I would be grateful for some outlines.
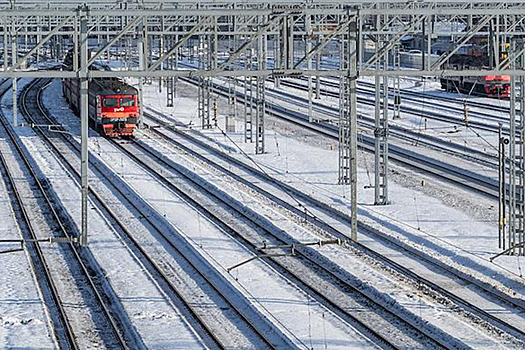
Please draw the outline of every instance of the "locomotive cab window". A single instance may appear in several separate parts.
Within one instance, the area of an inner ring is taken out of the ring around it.
[[[120,101],[120,106],[123,107],[131,107],[135,106],[135,100],[132,98],[122,98]]]
[[[108,107],[117,107],[118,105],[118,99],[117,99],[108,98],[103,100],[103,106]]]

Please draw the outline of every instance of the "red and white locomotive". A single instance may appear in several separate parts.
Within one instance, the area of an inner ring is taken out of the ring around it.
[[[510,91],[510,76],[506,75],[493,75],[489,76],[460,76],[442,77],[440,80],[442,89],[453,92],[459,92],[476,95],[499,98],[505,98],[509,97]],[[443,69],[452,69],[456,70],[461,69],[470,69],[474,68],[481,69],[486,69],[489,67],[480,64],[476,65],[479,60],[477,60],[471,56],[461,55],[454,55],[450,60],[451,62],[444,65]]]
[[[442,77],[440,80],[442,89],[449,91],[490,97],[501,98],[507,98],[510,94],[510,76],[506,75],[493,75],[489,76],[460,76]],[[460,70],[477,69],[487,69],[491,68],[490,59],[485,49],[481,44],[475,43],[466,47],[464,52],[454,54],[442,67],[442,69]],[[499,54],[503,58],[507,56],[504,51]]]
[[[88,114],[90,119],[94,124],[96,129],[101,131],[106,135],[112,137],[129,137],[133,136],[138,119],[139,114],[138,109],[138,93],[137,89],[118,79],[104,79],[94,78],[89,83]],[[63,88],[63,93],[71,108],[78,114],[80,110],[80,79],[64,79],[62,84]]]

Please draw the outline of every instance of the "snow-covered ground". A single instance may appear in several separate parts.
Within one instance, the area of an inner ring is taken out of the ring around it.
[[[256,307],[299,347],[305,344],[327,344],[331,349],[340,348],[364,348],[372,346],[369,341],[322,306],[317,304],[307,295],[289,283],[262,261],[253,263],[243,269],[238,269],[231,276],[225,272],[227,268],[251,257],[250,253],[226,233],[215,226],[200,213],[183,202],[144,170],[137,166],[106,140],[99,137],[91,145],[91,151],[126,181],[136,193],[146,201],[169,222],[175,227],[187,244],[191,245],[218,270],[227,275],[228,281],[235,286],[244,297],[252,301]],[[77,117],[66,111],[60,119],[68,124],[68,129],[76,136],[79,132],[79,125]],[[46,92],[47,97],[54,96],[60,90],[60,81],[55,81]],[[309,319],[308,328],[305,323],[297,322],[298,319]],[[53,110],[63,109],[65,105],[55,104]]]
[[[496,222],[488,222],[482,218],[494,212],[495,203],[449,185],[439,184],[426,177],[394,167],[395,171],[401,171],[403,176],[391,176],[406,185],[391,184],[391,194],[392,202],[389,206],[373,207],[373,190],[365,188],[374,181],[370,169],[370,161],[365,154],[360,154],[363,168],[359,172],[361,182],[359,193],[361,206],[360,210],[361,220],[416,248],[440,259],[460,271],[464,271],[492,284],[511,295],[517,294],[523,296],[523,280],[520,276],[521,257],[503,257],[496,264],[488,262],[488,258],[498,252]],[[266,124],[271,126],[266,139],[267,154],[254,156],[253,144],[243,144],[242,121],[237,123],[237,133],[228,133],[228,138],[223,134],[224,124],[220,130],[199,130],[219,142],[229,152],[239,146],[254,160],[273,176],[319,198],[343,211],[348,211],[347,187],[337,185],[337,154],[335,145],[329,141],[320,147],[320,141],[312,135],[298,132],[295,128],[271,121]],[[199,123],[195,111],[195,102],[192,98],[180,101],[173,109],[158,106],[160,110],[176,119],[198,128]],[[149,101],[162,99],[155,89],[150,92]],[[477,203],[475,208],[464,207],[464,203]],[[361,241],[365,244],[373,244],[361,236]],[[488,214],[472,212],[480,209]]]
[[[14,253],[0,254],[0,264],[2,271],[0,279],[0,347],[5,349],[10,348],[39,348],[46,349],[55,347],[53,332],[49,323],[43,299],[39,292],[37,281],[31,271],[30,259],[25,250]],[[0,239],[21,239],[21,234],[17,225],[4,182],[0,181]],[[10,245],[2,244],[1,251],[17,248],[21,245],[14,244]],[[0,151],[4,154],[10,151],[2,140],[0,144]],[[5,135],[0,135],[0,139],[5,139]]]
[[[367,348],[372,346],[368,339],[271,268],[263,261],[256,261],[227,273],[225,269],[253,256],[250,252],[167,189],[102,138],[92,133],[91,153],[124,181],[132,192],[163,217],[184,244],[204,262],[220,273],[240,297],[252,301],[256,311],[268,319],[294,346],[309,348]],[[360,151],[359,158],[359,219],[387,234],[478,278],[495,285],[509,294],[525,299],[525,290],[521,265],[525,264],[525,258],[504,256],[492,263],[487,259],[499,252],[497,245],[497,222],[486,220],[493,218],[498,204],[447,184],[441,184],[428,177],[393,165],[390,186],[390,205],[374,207],[373,174],[373,157]],[[172,348],[204,347],[199,338],[146,272],[144,267],[96,209],[90,211],[90,251],[103,270],[124,312],[129,316],[134,332],[146,346]],[[200,131],[237,158],[247,160],[236,148],[240,148],[270,175],[305,192],[345,213],[349,213],[348,186],[337,185],[338,165],[337,144],[270,118],[266,121],[266,154],[255,155],[254,144],[244,143],[243,120],[237,120],[235,132],[224,134],[226,105],[219,101],[219,127]],[[28,271],[21,275],[5,274],[17,287],[0,288],[0,297],[4,300],[17,299],[16,308],[8,302],[0,304],[0,336],[5,347],[34,347],[32,342],[16,336],[24,332],[39,340],[38,346],[55,347],[44,309],[26,259],[17,259],[12,255],[0,255],[1,263],[11,271]],[[420,295],[403,295],[403,285],[395,290],[388,278],[351,256],[340,256],[336,248],[324,247],[322,253],[337,264],[359,276],[385,294],[389,294],[408,310],[449,333],[453,333],[470,346],[489,349],[505,346],[479,330],[471,332],[468,324],[459,324],[451,311],[441,310]],[[44,174],[49,178],[55,192],[78,224],[80,220],[79,189],[65,171],[26,127],[17,128]],[[174,108],[165,107],[165,92],[159,93],[157,84],[146,85],[145,106],[166,114],[171,119],[199,129],[195,89],[180,82]],[[167,156],[212,182],[247,207],[258,204],[241,192],[165,145],[149,139],[149,145],[158,147]],[[48,107],[73,135],[79,135],[79,123],[60,96],[60,82],[56,79],[43,95]],[[3,182],[0,188],[1,238],[16,237]],[[282,219],[283,228],[298,239],[307,241],[314,237]],[[476,148],[486,143],[467,129],[460,137]],[[421,127],[421,119],[408,117],[401,120],[404,125],[413,128]],[[434,132],[444,124],[429,122],[428,129]],[[260,208],[268,217],[279,215],[270,208]],[[362,244],[375,244],[368,238],[360,236]],[[23,314],[31,314],[31,321],[17,322],[11,320],[26,320]],[[4,100],[6,113],[9,117],[8,94]],[[323,98],[328,103],[337,106],[337,101]],[[18,300],[35,300],[26,305]]]
[[[0,276],[0,348],[56,348],[52,327],[48,319],[47,310],[43,298],[38,289],[38,284],[32,271],[30,259],[27,251],[21,251],[13,253],[0,254],[0,265],[2,269]],[[21,239],[21,235],[4,181],[0,181],[0,239]],[[5,140],[7,136],[2,133],[0,137],[0,150],[8,162],[11,151]],[[0,252],[21,247],[17,244],[1,244]],[[0,106],[3,110],[12,103],[12,97],[6,96],[1,102]]]
[[[464,265],[496,279],[501,277],[501,283],[508,284],[507,278],[514,279],[522,284],[521,265],[525,264],[525,258],[502,256],[493,263],[488,263],[488,258],[498,253],[497,223],[479,219],[477,214],[464,207],[450,208],[449,202],[455,200],[459,205],[466,200],[475,204],[479,203],[484,210],[494,213],[498,204],[447,184],[439,184],[420,174],[415,174],[394,166],[395,171],[400,171],[407,177],[406,182],[410,184],[409,188],[393,181],[390,185],[390,206],[373,206],[375,192],[367,186],[373,183],[373,163],[368,155],[360,152],[360,167],[358,171],[359,185],[359,199],[362,220],[377,224],[386,223],[393,234],[419,244],[426,248],[432,248]],[[330,140],[323,142],[308,133],[297,131],[295,127],[282,124],[270,118],[266,136],[266,154],[255,156],[254,145],[244,143],[242,120],[236,123],[236,133],[229,133],[227,138],[223,133],[224,127],[199,131],[213,138],[229,150],[239,147],[273,176],[294,185],[336,207],[348,213],[349,203],[347,199],[348,186],[337,185],[338,163],[337,142]],[[178,99],[172,109],[164,106],[165,97],[157,92],[157,88],[153,87],[145,94],[147,103],[158,110],[182,122],[198,128],[199,124],[196,108],[191,104],[192,98]],[[222,117],[220,125],[224,126]],[[396,179],[395,173],[391,178]]]

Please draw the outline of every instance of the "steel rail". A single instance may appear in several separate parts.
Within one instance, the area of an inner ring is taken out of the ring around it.
[[[495,168],[496,166],[497,157],[490,155],[485,152],[448,141],[445,141],[435,136],[425,134],[394,124],[389,124],[389,133],[397,138],[414,142],[420,145],[424,145],[430,148],[436,149],[453,154],[461,158],[465,158],[491,166]],[[334,107],[316,102],[312,105],[321,113],[334,116],[334,119],[323,119],[319,122],[326,122],[335,125],[332,121],[338,122],[338,117],[339,109]],[[267,91],[271,91],[276,97],[284,96],[300,103],[305,107],[308,107],[308,100],[301,96],[286,92],[267,88]],[[364,127],[373,131],[375,126],[373,118],[359,114],[358,119],[359,124]]]
[[[498,111],[500,107],[483,104],[479,102],[467,101],[458,101],[460,100],[434,95],[432,95],[401,89],[401,100],[422,105],[423,108],[438,109],[445,111],[449,111],[456,114],[464,115],[464,104],[470,107],[482,108],[475,105],[477,104],[483,108]],[[482,112],[473,110],[469,110],[469,117],[473,117],[492,120],[496,122],[502,122],[506,120],[505,118],[496,116],[492,114]],[[334,88],[339,90],[339,84],[335,81],[325,80],[321,80],[321,85]],[[374,96],[376,92],[359,86],[357,92],[364,95]],[[285,82],[294,85],[293,87],[297,87],[302,90],[305,85],[300,84],[295,81],[286,80]],[[375,90],[375,85],[367,82],[359,81],[359,85],[370,87]],[[455,104],[461,106],[456,106],[440,104],[433,101],[426,101],[431,99]],[[359,102],[367,104],[371,101],[375,103],[373,99],[361,98]],[[336,96],[328,93],[331,90],[321,89],[321,94],[325,95]],[[464,119],[454,117],[453,121],[463,121],[462,125],[465,125]],[[389,99],[393,99],[391,88],[389,91]],[[388,109],[393,109],[393,105],[390,101]],[[406,107],[415,111],[419,110],[414,107]],[[406,110],[408,114],[413,114],[410,110]],[[425,112],[425,110],[420,109],[419,112]],[[506,112],[511,113],[507,108]],[[304,77],[299,80],[304,81]],[[469,123],[473,120],[469,119]],[[496,107],[497,109],[489,108]],[[440,114],[434,111],[433,113]],[[383,105],[381,101],[380,105]]]
[[[284,243],[289,243],[283,241],[272,232],[245,213],[234,206],[228,201],[213,193],[207,188],[197,182],[193,177],[173,167],[164,159],[153,153],[147,148],[137,141],[133,146],[139,148],[149,154],[152,159],[163,167],[166,171],[174,173],[183,178],[193,186],[204,193],[215,201],[221,203],[239,216],[244,218],[255,225],[261,231],[274,237]],[[213,212],[213,208],[202,204],[170,180],[166,176],[164,171],[160,172],[154,169],[136,156],[136,155],[125,147],[121,147],[122,151],[135,161],[146,169],[164,184],[208,216],[213,217],[218,223],[222,219]],[[412,325],[409,321],[398,315],[360,291],[360,290],[343,279],[338,275],[325,266],[318,264],[320,263],[301,253],[302,257],[321,270],[327,275],[334,279],[339,283],[353,290],[372,303],[385,311],[393,317],[425,337],[436,345],[441,343],[439,337],[434,338],[433,335],[419,329]],[[340,309],[337,303],[324,297],[316,286],[312,286],[296,273],[290,270],[280,262],[274,259],[270,258],[275,264],[286,271],[303,284],[312,290],[328,304],[336,309]],[[374,330],[368,329],[372,326],[367,325],[346,310],[341,310],[343,314],[358,323],[376,337],[385,343],[396,348],[385,336],[380,334]],[[234,233],[236,237],[241,237],[244,242],[253,250],[258,247],[234,227],[232,227],[229,223],[222,221],[229,231]]]
[[[72,349],[80,349],[78,343],[70,325],[67,315],[49,268],[39,243],[34,242],[27,244],[32,246],[37,256],[38,262],[31,259],[31,264],[35,274],[38,275],[37,268],[37,264],[41,265],[41,269],[45,278],[45,282],[49,290],[54,304],[57,310],[59,319],[64,333],[63,337],[58,330],[58,325],[54,324],[53,331],[59,343],[65,335],[67,346]],[[22,198],[4,155],[0,151],[0,160],[8,180],[8,185],[11,189],[16,201],[16,205],[19,210],[21,218],[32,240],[37,240],[38,238],[25,206]],[[5,120],[5,116],[0,111],[0,121],[17,153],[23,161],[26,167],[33,178],[39,190],[43,192],[43,188],[30,163],[18,142],[16,142],[16,137],[11,129],[9,123]],[[11,85],[5,90],[0,93],[0,97],[4,95],[9,89]],[[51,304],[46,306],[51,309]]]
[[[150,257],[144,249],[131,233],[127,226],[94,189],[89,186],[89,193],[101,207],[126,235],[142,255],[154,268],[156,273],[162,277],[164,283],[169,286],[171,291],[183,302],[192,316],[200,325],[217,348],[222,349],[228,348],[221,341],[202,317],[192,306],[185,296],[180,293],[173,282],[154,259]],[[164,238],[170,248],[179,253],[182,258],[191,266],[198,275],[206,281],[209,285],[239,316],[262,340],[269,348],[274,349],[275,347],[267,336],[255,326],[251,320],[234,304],[231,302],[221,289],[217,286],[187,257],[182,252],[172,241],[170,238],[148,215],[144,214],[140,207],[135,202],[127,201],[137,212],[142,213],[142,218]],[[53,142],[52,143],[42,128],[35,123],[39,133],[54,152],[68,169],[70,173],[75,175],[77,182],[81,180],[79,170],[74,168]],[[122,195],[122,198],[127,198],[127,194],[118,186],[114,185],[112,180],[91,161],[90,164],[91,169],[95,169],[112,184],[116,191]],[[40,103],[40,114],[51,124],[57,124],[44,107]],[[76,149],[78,158],[80,154],[79,144],[73,141],[68,137],[61,133],[62,139]]]
[[[262,195],[296,215],[306,219],[312,224],[322,230],[352,245],[356,246],[369,255],[386,263],[416,282],[424,284],[458,304],[471,310],[480,317],[490,320],[491,324],[501,327],[502,326],[525,338],[525,332],[493,315],[470,302],[450,292],[429,279],[421,276],[390,258],[360,243],[351,241],[349,236],[310,213],[294,206],[284,199],[291,195],[296,196],[308,204],[305,208],[312,207],[319,208],[322,212],[344,224],[350,221],[350,217],[313,198],[305,193],[279,181],[243,162],[208,145],[196,137],[178,129],[156,117],[150,114],[145,115],[157,124],[198,147],[201,150],[196,150],[166,135],[157,128],[150,129],[155,135],[172,144],[239,182]],[[402,253],[409,253],[428,263],[447,274],[451,274],[455,278],[459,278],[467,284],[474,284],[489,295],[525,313],[525,303],[506,296],[490,287],[475,281],[471,278],[466,278],[465,274],[450,268],[443,263],[439,263],[413,248],[404,246],[399,242],[360,222],[358,226],[361,233],[366,233],[395,246]],[[204,156],[204,152],[209,152],[233,166],[240,168],[249,173],[254,175],[263,182],[271,183],[273,187],[277,186],[278,190],[283,192],[283,196],[274,195],[253,182],[246,180],[208,157]]]
[[[121,334],[119,327],[107,305],[94,280],[94,277],[90,274],[89,269],[80,253],[73,243],[67,243],[76,259],[80,267],[82,272],[86,277],[90,288],[103,313],[106,317],[111,327],[111,331],[120,346],[125,349],[129,348],[126,341]],[[34,178],[37,185],[52,213],[54,221],[58,224],[60,231],[67,239],[72,240],[73,238],[68,232],[53,205],[53,201],[49,197],[37,176],[35,172],[31,169],[31,173]],[[41,79],[36,79],[22,91],[21,98],[21,103],[22,111],[25,115],[27,117],[32,120],[31,115],[27,106],[27,94],[32,89],[39,89],[38,96],[40,92],[40,87],[37,86]],[[25,158],[25,162],[28,167],[32,165]],[[39,106],[37,97],[37,101],[31,101]]]
[[[57,309],[59,318],[63,328],[68,346],[72,349],[80,349],[70,325],[61,299],[51,275],[50,269],[46,262],[41,248],[38,242],[30,243],[34,249],[43,271],[47,286],[50,292],[54,304]],[[35,240],[38,239],[36,233],[28,214],[22,198],[19,192],[4,155],[0,151],[0,159],[8,181],[8,186],[11,188],[16,200],[16,204],[21,214],[21,218],[31,238]],[[0,121],[7,134],[12,141],[13,145],[26,166],[30,164],[25,154],[22,150],[18,142],[13,142],[16,138],[2,112],[0,110]],[[59,333],[57,329],[57,324],[53,329],[58,341],[63,338]],[[38,274],[37,269],[37,263],[31,259],[31,264],[35,273]],[[32,167],[28,167],[29,171],[36,180],[37,178]],[[0,98],[8,91],[11,86],[10,84],[7,88],[0,93]],[[37,180],[36,184],[41,189],[41,185]]]
[[[474,161],[479,162],[492,167],[496,167],[497,157],[489,155],[485,152],[452,142],[447,142],[434,136],[429,135],[411,130],[402,126],[391,124],[389,127],[390,133],[401,139],[408,141],[412,141],[420,145],[425,145],[431,148],[450,153],[462,158],[468,158]],[[266,90],[303,102],[307,104],[308,100],[304,97],[276,89],[272,89],[267,87]],[[358,123],[368,128],[373,128],[373,118],[360,114],[358,116]],[[338,120],[339,109],[313,101],[313,107],[317,109],[323,109],[329,112],[337,113],[336,119]],[[281,84],[288,85],[306,91],[308,88],[303,85],[288,81],[281,80]],[[226,87],[215,84],[215,89],[218,90],[226,91]],[[324,119],[320,121],[331,123],[331,119]],[[242,95],[242,92],[235,91],[237,96]],[[181,65],[191,67],[193,66],[184,63]],[[184,78],[182,80],[193,82]],[[272,108],[268,101],[266,104]]]
[[[461,126],[465,126],[465,122],[464,118],[455,117],[446,115],[429,110],[423,110],[405,105],[401,105],[401,110],[402,112],[421,117],[449,123]],[[485,131],[498,132],[498,125],[493,125],[475,120],[468,120],[469,127]],[[339,92],[337,92],[321,88],[321,93],[327,96],[339,98]],[[358,103],[371,106],[375,106],[375,101],[361,97],[358,97]],[[288,81],[281,80],[281,85],[298,88],[300,85],[300,89],[305,90],[304,86]],[[508,133],[508,128],[504,128],[503,130]],[[389,109],[393,109],[395,107],[389,105]],[[500,121],[504,121],[502,117]]]
[[[414,91],[406,90],[408,89],[400,89],[402,94],[420,98],[438,100],[442,101],[461,105],[462,108],[465,103],[467,106],[481,108],[492,110],[500,112],[510,113],[510,108],[500,106],[496,106],[492,104],[476,101],[472,101],[468,99],[461,100],[457,98],[450,97],[431,94]],[[334,77],[326,77],[325,79],[321,79],[321,84],[323,84],[338,88],[339,84]],[[358,85],[366,86],[368,87],[375,88],[375,84],[364,81],[358,81]],[[337,66],[332,64],[323,62],[320,66]],[[478,112],[474,112],[482,115],[491,116],[490,114],[486,113]],[[366,90],[362,88],[357,88],[364,92]],[[506,98],[503,100],[507,101],[510,99]],[[458,94],[458,98],[459,97],[463,96]],[[467,97],[470,95],[462,95]],[[302,77],[301,80],[305,80]]]
[[[404,149],[395,145],[389,145],[389,158],[400,164],[445,180],[451,183],[479,193],[491,199],[497,199],[499,195],[499,190],[497,181],[474,173],[413,152]],[[309,123],[307,115],[297,112],[291,111],[278,105],[266,102],[267,108],[265,113],[305,128],[335,140],[339,140],[339,133],[337,128],[332,125],[320,123]],[[364,135],[359,135],[358,142],[360,148],[370,152],[374,152],[374,138]],[[214,85],[213,89],[222,96],[226,96],[225,89]],[[241,93],[237,93],[237,99],[242,102]],[[182,80],[194,84],[194,80],[184,79]]]

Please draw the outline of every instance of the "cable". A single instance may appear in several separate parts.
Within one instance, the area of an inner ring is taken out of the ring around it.
[[[270,175],[251,157],[221,128],[218,125],[217,127],[219,130],[244,156],[254,164],[259,171],[260,171],[267,177],[284,192],[292,199],[296,202],[298,206],[304,208],[305,214],[310,214],[314,219],[319,220],[315,214],[307,207],[303,204],[286,188],[282,186],[278,180],[274,178]]]

